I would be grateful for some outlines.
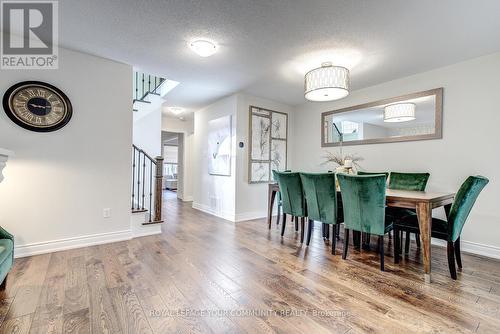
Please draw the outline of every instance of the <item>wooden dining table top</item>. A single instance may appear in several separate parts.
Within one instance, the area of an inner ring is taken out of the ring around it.
[[[390,201],[393,200],[405,200],[423,202],[433,202],[445,200],[453,199],[456,193],[446,192],[434,192],[422,191],[400,190],[386,188],[386,200]],[[278,183],[275,182],[268,184],[273,188],[279,192],[279,187]],[[342,191],[337,190],[338,194]]]

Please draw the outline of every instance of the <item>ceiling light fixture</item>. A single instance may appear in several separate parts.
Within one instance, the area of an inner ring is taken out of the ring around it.
[[[189,47],[197,54],[202,57],[208,57],[216,53],[218,48],[216,44],[207,40],[196,40],[189,43]]]
[[[349,93],[349,71],[347,68],[339,66],[333,66],[331,62],[326,62],[320,67],[312,70],[305,74],[305,98],[310,101],[320,102],[337,100],[346,97]]]
[[[384,122],[404,122],[411,121],[416,119],[415,115],[416,113],[416,103],[411,103],[405,102],[407,103],[399,103],[388,105],[384,108]]]
[[[172,114],[177,115],[178,115],[184,112],[185,110],[184,108],[180,107],[169,107],[166,109],[172,113]]]

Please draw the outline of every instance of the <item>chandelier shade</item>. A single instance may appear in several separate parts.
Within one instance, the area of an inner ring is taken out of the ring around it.
[[[330,63],[323,63],[321,67],[312,70],[306,73],[304,87],[305,85],[305,98],[310,101],[320,102],[337,100],[346,97],[349,93],[349,71],[347,68],[339,66],[334,66]]]
[[[411,121],[416,119],[415,114],[416,116],[416,105],[413,103],[398,103],[396,104],[389,105],[384,108],[384,122],[402,122]]]

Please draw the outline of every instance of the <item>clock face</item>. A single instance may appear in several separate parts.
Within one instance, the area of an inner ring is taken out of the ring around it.
[[[67,124],[71,118],[72,114],[72,107],[70,102],[66,95],[56,87],[42,82],[32,81],[25,81],[17,84],[8,89],[4,96],[3,101],[4,110],[10,119],[20,126],[26,129],[39,132],[48,132],[58,130]]]

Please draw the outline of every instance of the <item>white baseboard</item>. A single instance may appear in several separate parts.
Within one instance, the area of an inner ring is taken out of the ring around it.
[[[500,259],[500,247],[493,246],[481,244],[469,241],[461,240],[460,247],[462,252],[493,258]],[[439,246],[446,247],[447,243],[443,240],[432,238],[432,244]]]
[[[193,196],[184,196],[182,199],[182,201],[187,202],[192,202],[193,200]]]
[[[240,222],[252,220],[267,218],[267,211],[263,212],[264,211],[254,211],[256,212],[237,213],[235,216],[235,222]],[[273,217],[275,214],[277,213],[273,213]]]
[[[128,240],[132,238],[132,233],[130,229],[128,230],[96,234],[56,240],[35,243],[17,246],[14,251],[15,258],[23,257],[54,252],[59,251],[90,246]]]
[[[235,214],[233,213],[223,212],[219,212],[206,205],[199,203],[193,202],[192,207],[195,209],[209,214],[232,222],[235,222]]]

